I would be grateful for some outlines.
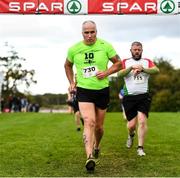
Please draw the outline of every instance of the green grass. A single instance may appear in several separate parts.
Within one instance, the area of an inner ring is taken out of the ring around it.
[[[125,148],[125,144],[127,136],[126,124],[122,117],[122,113],[109,113],[106,115],[105,126],[105,133],[101,145],[101,153],[100,162],[97,166],[94,174],[87,174],[84,165],[86,159],[82,137],[82,131],[77,133],[75,126],[73,116],[69,114],[39,113],[15,113],[9,114],[5,113],[0,115],[0,177],[16,176],[21,177],[39,177],[43,176],[60,177],[121,177],[125,176],[148,177],[175,177],[180,176],[180,113],[150,113],[150,117],[148,120],[148,132],[145,144],[146,157],[138,157],[136,153],[137,137],[136,137],[134,146],[129,150]]]

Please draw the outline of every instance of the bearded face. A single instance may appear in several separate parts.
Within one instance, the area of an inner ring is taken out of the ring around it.
[[[140,60],[142,56],[142,52],[143,52],[142,46],[138,45],[133,45],[130,50],[132,55],[132,58],[136,60]]]

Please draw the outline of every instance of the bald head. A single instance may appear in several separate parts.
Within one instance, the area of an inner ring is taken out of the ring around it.
[[[94,22],[90,20],[83,22],[82,27],[82,34],[84,39],[84,43],[87,45],[91,45],[95,43],[96,41],[96,39],[97,31],[95,22]]]
[[[94,27],[96,30],[96,23],[94,21],[88,20],[86,21],[84,21],[82,25],[82,30],[83,32],[84,28],[86,28],[90,26]]]

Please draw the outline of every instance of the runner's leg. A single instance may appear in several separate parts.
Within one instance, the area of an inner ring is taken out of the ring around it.
[[[96,118],[95,111],[95,107],[93,103],[83,102],[79,102],[79,106],[80,112],[84,120],[84,126],[83,139],[85,146],[86,153],[87,157],[88,158],[92,156],[94,141],[95,122],[95,116]]]

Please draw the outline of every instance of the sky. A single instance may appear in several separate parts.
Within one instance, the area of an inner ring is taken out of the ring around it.
[[[112,44],[122,60],[131,56],[129,49],[132,42],[135,41],[139,41],[143,43],[143,57],[145,57],[153,60],[158,57],[162,57],[170,61],[171,64],[176,68],[180,68],[180,15],[174,15],[168,16],[156,15],[0,15],[0,57],[7,55],[8,48],[4,45],[7,41],[9,46],[13,46],[15,51],[17,51],[19,56],[25,58],[26,60],[23,67],[29,70],[33,69],[35,70],[35,74],[34,78],[37,80],[37,84],[32,84],[30,88],[21,87],[20,90],[23,92],[28,90],[32,95],[50,93],[60,94],[67,93],[67,89],[69,85],[65,74],[64,65],[68,48],[82,39],[82,23],[86,20],[92,20],[96,22],[97,26],[97,37],[106,40]]]

